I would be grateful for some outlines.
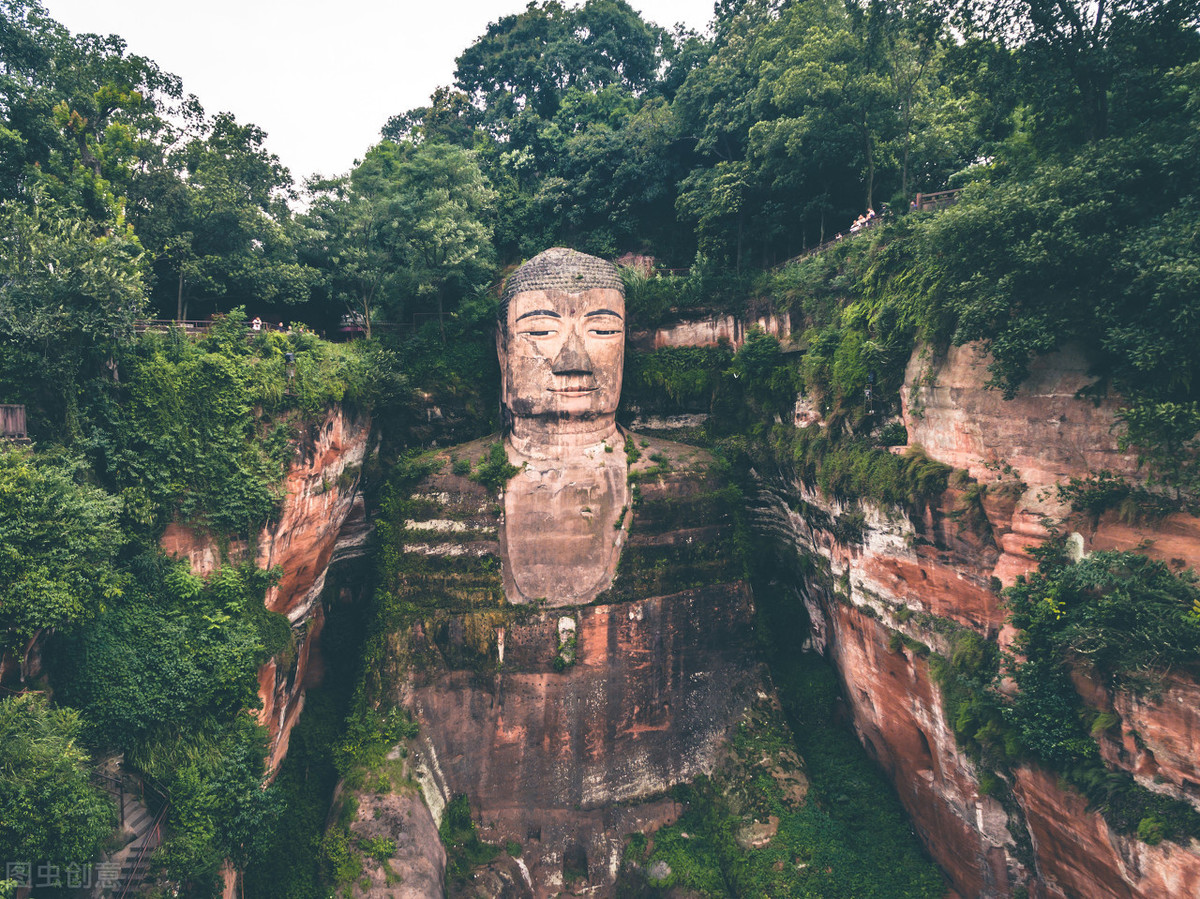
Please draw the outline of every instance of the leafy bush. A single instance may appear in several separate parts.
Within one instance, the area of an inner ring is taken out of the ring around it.
[[[392,839],[382,836],[370,838],[363,837],[359,840],[358,847],[363,854],[380,862],[386,862],[396,852],[396,842]]]
[[[102,610],[105,603],[120,596],[124,582],[113,565],[124,538],[117,527],[118,502],[102,490],[82,483],[82,465],[67,459],[38,455],[27,449],[0,442],[0,626],[5,644],[14,647],[29,640],[39,629],[64,628],[92,618]]]
[[[1177,498],[1184,499],[1193,511],[1200,503],[1200,402],[1156,402],[1136,396],[1133,402],[1118,414],[1125,427],[1120,442],[1122,449],[1136,448],[1139,454],[1139,462],[1147,465],[1153,481],[1175,488]]]
[[[1042,549],[1038,571],[1006,590],[1012,622],[1021,632],[1015,645],[1020,657],[1009,661],[1007,671],[1020,688],[1010,701],[999,690],[1000,674],[994,646],[975,636],[957,643],[951,658],[934,657],[931,668],[942,689],[947,715],[960,742],[989,768],[1000,770],[1028,758],[1049,766],[1087,797],[1116,829],[1145,838],[1181,840],[1200,836],[1200,815],[1188,804],[1144,789],[1126,773],[1107,769],[1095,740],[1120,722],[1115,716],[1085,707],[1070,677],[1072,666],[1080,666],[1115,689],[1152,689],[1164,670],[1175,667],[1196,669],[1200,664],[1200,620],[1191,613],[1200,597],[1194,574],[1172,575],[1165,566],[1132,552],[1097,552],[1072,565],[1066,562],[1061,542],[1052,542]]]
[[[335,753],[335,763],[343,776],[356,768],[372,768],[381,764],[389,751],[399,742],[417,736],[417,724],[406,711],[396,708],[378,708],[367,705],[358,696],[345,721],[345,734]]]
[[[923,506],[945,492],[952,468],[928,457],[920,446],[912,446],[901,457],[880,449],[867,441],[849,438],[835,439],[816,428],[798,429],[787,427],[778,427],[772,431],[769,447],[770,454],[782,469],[792,474],[810,488],[818,488],[826,495],[843,502],[870,499],[881,504],[914,508]]]
[[[490,445],[471,475],[471,479],[492,490],[502,489],[514,475],[522,469],[509,463],[503,443],[498,442]]]
[[[649,276],[637,269],[623,268],[621,274],[625,285],[627,317],[632,328],[643,329],[655,328],[679,312],[716,311],[743,311],[748,297],[752,295],[753,277],[721,270],[700,257],[687,275],[655,273]]]
[[[1179,503],[1163,495],[1150,492],[1134,485],[1106,470],[1091,474],[1083,478],[1071,477],[1066,485],[1058,484],[1057,495],[1060,501],[1069,503],[1073,511],[1088,514],[1095,522],[1106,510],[1117,509],[1122,520],[1130,523],[1160,518],[1179,507]]]
[[[1178,667],[1200,666],[1200,625],[1189,615],[1200,593],[1194,573],[1173,574],[1165,565],[1134,552],[1095,552],[1073,566],[1051,556],[1035,572],[1006,591],[1014,625],[1024,631],[1021,646],[1040,659],[1081,659],[1114,686],[1135,687],[1153,680],[1156,672]]]
[[[11,861],[44,862],[60,865],[94,857],[116,822],[111,800],[89,782],[90,760],[78,741],[83,726],[79,714],[73,709],[51,707],[44,695],[36,692],[0,698],[0,743],[4,748],[4,764],[0,774],[0,856]]]
[[[256,533],[279,508],[281,479],[294,451],[290,442],[297,417],[310,421],[323,414],[329,403],[365,400],[367,380],[359,351],[323,342],[308,334],[286,335],[263,331],[251,341],[242,310],[238,310],[218,320],[202,341],[191,341],[178,332],[146,334],[119,356],[120,381],[98,381],[91,396],[89,414],[95,424],[85,443],[97,473],[123,499],[125,526],[152,537],[173,517],[205,526],[222,535],[246,536]],[[288,377],[284,352],[294,353],[294,377]]]
[[[908,436],[907,431],[903,423],[899,422],[891,422],[884,427],[880,432],[877,438],[878,445],[883,447],[900,446],[905,446],[908,441]]]
[[[649,353],[627,353],[623,393],[626,402],[632,402],[642,409],[652,409],[658,411],[707,411],[724,371],[729,367],[733,355],[727,347],[669,347]]]
[[[264,591],[276,575],[247,566],[221,568],[206,581],[191,575],[186,564],[150,552],[134,560],[131,569],[133,578],[124,595],[89,627],[66,635],[53,647],[50,660],[61,698],[84,711],[91,740],[104,747],[121,751],[149,771],[155,747],[186,734],[197,734],[236,717],[241,710],[257,707],[257,666],[268,657],[264,631],[274,644],[283,639],[275,619],[263,606]]]
[[[476,866],[492,861],[499,852],[498,847],[485,843],[479,838],[466,794],[457,794],[447,805],[444,811],[439,833],[447,852],[446,881],[448,885],[461,885],[467,882]]]

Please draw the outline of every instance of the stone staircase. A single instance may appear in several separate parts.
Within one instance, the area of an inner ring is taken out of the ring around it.
[[[95,899],[117,899],[135,894],[145,881],[153,851],[161,844],[167,804],[160,802],[154,804],[162,807],[156,815],[144,799],[145,788],[140,779],[119,770],[117,776],[104,777],[104,786],[121,806],[121,846],[106,856],[96,869],[92,895]]]
[[[121,860],[120,887],[113,894],[119,896],[134,892],[144,882],[152,852],[162,843],[162,816],[154,816],[145,802],[126,793],[125,802],[125,814],[126,830],[134,836],[121,851],[126,856]]]

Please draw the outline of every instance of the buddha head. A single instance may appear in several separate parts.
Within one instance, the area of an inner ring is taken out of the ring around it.
[[[605,260],[565,248],[550,248],[524,264],[507,279],[498,314],[497,348],[502,374],[501,400],[513,437],[531,443],[598,442],[613,434],[622,381],[625,329],[624,288],[616,266]]]

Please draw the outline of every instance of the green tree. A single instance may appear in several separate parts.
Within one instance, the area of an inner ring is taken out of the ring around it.
[[[327,302],[361,320],[367,337],[371,337],[377,308],[386,298],[397,268],[398,254],[394,239],[394,231],[377,211],[370,197],[353,190],[348,175],[334,179],[316,179],[308,185],[311,202],[308,212],[299,219],[304,234],[300,258],[321,274],[314,290],[324,296]]]
[[[28,208],[16,200],[0,205],[0,388],[7,402],[20,402],[29,407],[30,430],[36,437],[72,438],[80,428],[78,406],[84,380],[102,371],[118,348],[132,339],[134,321],[146,304],[141,248],[128,227],[116,227],[97,236],[92,224],[38,193],[40,202]]]
[[[218,312],[242,305],[292,305],[307,301],[315,273],[297,261],[296,235],[286,201],[293,195],[291,176],[265,145],[266,133],[253,124],[240,124],[228,113],[220,113],[209,123],[205,137],[195,137],[171,156],[169,168],[147,179],[135,208],[135,226],[150,239],[156,275],[155,302],[160,309],[173,309],[177,319],[184,319],[199,304]]]
[[[541,180],[533,201],[551,242],[574,246],[598,255],[615,256],[623,252],[656,249],[659,256],[690,255],[690,241],[681,238],[674,210],[679,170],[674,114],[660,97],[641,102],[621,87],[611,86],[597,92],[567,91],[559,115],[560,148],[553,169]]]
[[[263,606],[264,593],[274,575],[248,566],[225,566],[205,581],[190,574],[186,564],[152,552],[133,558],[129,587],[93,625],[67,635],[52,648],[49,661],[62,700],[84,711],[93,744],[128,754],[127,758],[164,782],[171,774],[164,752],[171,752],[181,737],[205,740],[205,734],[220,731],[243,710],[259,707],[256,676],[258,665],[271,653],[282,650],[290,638],[290,629],[281,636],[274,633],[278,622]]]
[[[495,195],[471,152],[447,144],[425,143],[415,146],[384,142],[372,148],[350,178],[354,192],[368,199],[370,214],[369,228],[378,229],[376,241],[381,250],[373,258],[388,265],[394,292],[389,300],[395,307],[408,299],[414,306],[435,307],[440,319],[444,317],[447,300],[460,298],[490,276],[492,261],[492,233],[490,221]]]
[[[966,31],[980,30],[998,42],[1020,47],[1024,66],[1023,88],[1031,115],[1048,143],[1098,140],[1108,135],[1115,116],[1133,126],[1146,120],[1154,105],[1147,105],[1146,82],[1195,57],[1200,21],[1200,4],[1193,0],[1114,0],[1095,4],[1081,0],[1007,0],[988,4],[959,3],[960,21]]]
[[[620,85],[633,92],[644,92],[655,83],[669,37],[662,29],[646,24],[625,0],[588,0],[580,7],[570,8],[555,0],[530,4],[523,13],[508,15],[490,24],[486,33],[457,59],[456,84],[482,110],[489,126],[509,132],[513,121],[526,112],[548,122],[557,114],[564,92],[573,87],[594,91],[609,85]]]
[[[43,197],[39,203],[28,209],[12,201],[0,207],[0,340],[34,346],[43,352],[62,351],[67,344],[77,352],[132,336],[132,325],[145,303],[140,246],[128,228],[96,236],[86,222],[74,217]]]
[[[934,307],[956,323],[955,341],[982,340],[992,353],[995,382],[1011,394],[1026,376],[1030,359],[1076,339],[1089,350],[1095,364],[1123,390],[1171,401],[1190,400],[1197,381],[1192,343],[1199,338],[1194,296],[1197,282],[1194,211],[1200,195],[1200,183],[1178,164],[1196,150],[1194,119],[1179,105],[1176,116],[1139,136],[1103,140],[1064,160],[1048,160],[1021,178],[1010,176],[1002,166],[983,171],[971,200],[943,213],[927,227],[922,262],[939,281]]]
[[[0,767],[0,853],[5,859],[62,864],[92,859],[116,823],[111,800],[89,783],[90,761],[78,742],[81,728],[79,714],[71,709],[51,707],[43,694],[29,693],[0,699],[0,742],[4,747],[4,759]]]
[[[763,73],[759,89],[769,104],[780,112],[772,127],[787,131],[786,141],[792,152],[804,156],[814,153],[813,144],[837,147],[837,153],[850,153],[860,175],[864,208],[874,206],[877,171],[885,161],[886,145],[898,132],[896,85],[888,75],[886,65],[865,22],[856,22],[843,3],[809,0],[787,9],[767,37],[772,68]],[[751,128],[751,142],[756,140],[755,130],[766,126]]]
[[[415,144],[425,141],[454,144],[469,149],[474,145],[481,120],[481,111],[472,104],[468,95],[462,91],[439,85],[431,97],[428,106],[419,107],[391,117],[382,129],[381,134],[384,139],[397,143],[410,142]]]
[[[51,18],[38,0],[6,0],[0,4],[0,186],[0,200],[24,196],[36,188],[84,218],[105,227],[118,223],[133,185],[145,170],[159,165],[167,148],[177,139],[179,125],[187,126],[200,112],[194,97],[184,97],[179,79],[161,70],[153,61],[126,52],[125,42],[117,36],[73,35]]]
[[[79,466],[35,457],[30,450],[0,444],[0,625],[5,633],[4,642],[12,648],[22,645],[42,629],[67,627],[92,618],[121,593],[122,581],[112,565],[122,542],[117,523],[117,502],[101,490],[78,483]]]

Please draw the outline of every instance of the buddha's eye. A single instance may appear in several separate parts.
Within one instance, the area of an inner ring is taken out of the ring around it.
[[[621,333],[620,329],[614,329],[610,330],[606,329],[594,329],[589,332],[597,336],[613,336]]]
[[[553,335],[557,333],[556,330],[530,330],[522,332],[523,336],[538,337],[544,337]]]

